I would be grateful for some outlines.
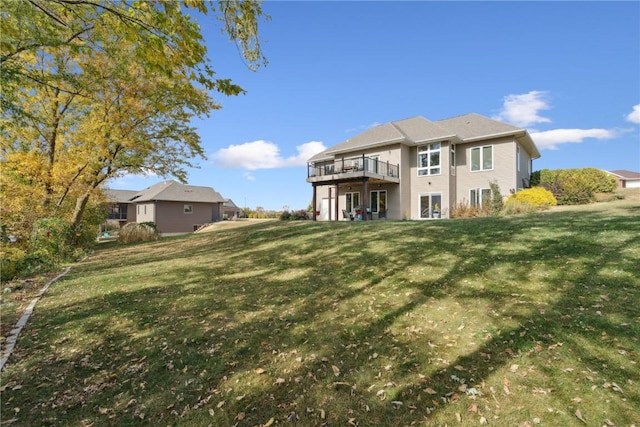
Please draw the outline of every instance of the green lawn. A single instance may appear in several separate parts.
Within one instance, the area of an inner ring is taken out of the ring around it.
[[[321,223],[274,221],[130,246],[106,245],[51,287],[39,303],[2,375],[1,424],[87,426],[120,425],[225,426],[293,425],[306,426],[514,425],[581,426],[640,426],[640,203],[624,201],[575,210],[559,210],[521,217],[418,222],[396,221]]]

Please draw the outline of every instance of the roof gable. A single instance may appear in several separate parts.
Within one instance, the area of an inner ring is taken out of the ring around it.
[[[452,132],[421,116],[393,122],[391,124],[401,131],[405,135],[407,142],[416,143],[424,142],[428,141],[454,138],[455,136]]]
[[[369,129],[325,151],[328,153],[335,153],[382,144],[402,141],[405,137],[397,128],[388,123],[387,124],[379,125]]]

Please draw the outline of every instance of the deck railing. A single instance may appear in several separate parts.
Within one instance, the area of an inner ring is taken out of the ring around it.
[[[399,177],[399,165],[381,161],[377,158],[367,157],[363,155],[358,157],[350,157],[337,159],[330,161],[312,163],[308,163],[308,178],[326,176],[340,174],[360,174],[365,175],[369,173],[377,174],[390,177]]]

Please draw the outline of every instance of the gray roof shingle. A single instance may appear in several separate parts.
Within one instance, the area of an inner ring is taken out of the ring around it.
[[[159,201],[199,202],[210,203],[222,203],[226,200],[216,191],[210,187],[188,185],[182,184],[176,181],[171,180],[158,183],[139,192],[129,199],[132,202]]]
[[[104,192],[107,201],[113,203],[126,203],[134,196],[139,192],[135,190],[125,190],[105,189]]]
[[[431,141],[444,140],[452,140],[458,143],[470,142],[492,137],[513,135],[517,137],[534,159],[540,157],[540,153],[527,132],[523,129],[473,113],[433,122],[421,116],[396,121],[376,126],[368,130],[313,156],[308,160],[312,162],[330,159],[341,153],[395,143],[414,145]]]

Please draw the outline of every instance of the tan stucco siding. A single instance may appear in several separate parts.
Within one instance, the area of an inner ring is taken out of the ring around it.
[[[451,178],[450,157],[450,143],[447,141],[442,141],[440,155],[440,174],[428,175],[418,175],[418,147],[411,147],[409,158],[411,163],[410,172],[410,219],[420,219],[420,196],[428,194],[440,195],[442,204],[441,208],[443,212],[448,212],[450,209],[449,203],[451,199],[451,185],[455,185],[455,181]]]
[[[523,147],[518,143],[516,150],[516,154],[514,154],[516,161],[517,170],[516,171],[516,189],[518,190],[524,188],[526,183],[528,186],[531,172],[531,157]]]
[[[157,228],[160,233],[181,233],[192,232],[195,226],[199,226],[213,221],[213,208],[214,204],[210,203],[182,202],[165,202],[159,201],[156,206],[158,214],[156,221]],[[185,213],[185,205],[189,205],[193,208],[191,213]]]
[[[460,147],[463,151],[458,157],[456,172],[457,190],[456,203],[461,204],[468,203],[471,189],[480,189],[490,188],[490,181],[496,181],[500,187],[500,191],[503,196],[509,195],[511,189],[516,189],[516,142],[512,139],[501,139],[499,140],[489,140],[478,143],[465,144]],[[474,147],[493,146],[493,166],[491,170],[471,171],[471,152]]]

